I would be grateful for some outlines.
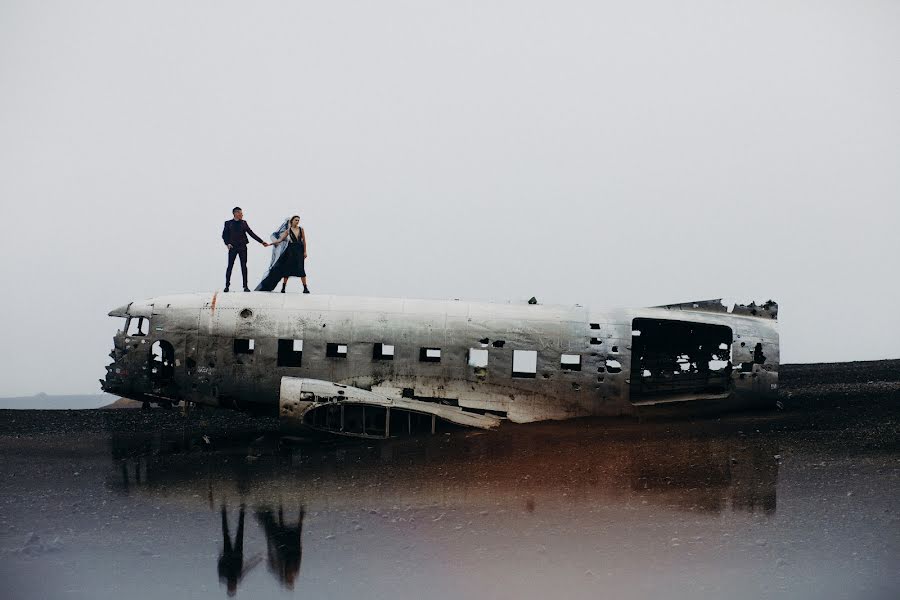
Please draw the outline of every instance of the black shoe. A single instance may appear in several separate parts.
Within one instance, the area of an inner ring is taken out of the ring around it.
[[[244,287],[243,290],[244,292],[248,292],[252,291],[247,287]]]
[[[286,285],[287,284],[283,283],[281,291],[281,293],[286,293]]]
[[[228,285],[226,285],[223,291],[225,292],[229,292],[230,290]]]
[[[309,294],[310,292],[310,291],[307,286],[304,286],[303,293],[305,294]]]

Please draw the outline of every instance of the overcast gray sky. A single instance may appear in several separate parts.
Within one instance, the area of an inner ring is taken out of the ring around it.
[[[106,311],[136,298],[222,287],[225,252],[219,235],[232,206],[239,203],[256,232],[267,235],[289,214],[299,213],[308,232],[310,285],[314,293],[521,301],[535,294],[543,303],[640,306],[725,296],[779,302],[783,361],[806,362],[899,357],[895,340],[900,328],[900,2],[860,0],[648,1],[571,1],[183,2],[36,2],[0,0],[0,190],[5,226],[0,241],[2,395],[97,391],[118,322]],[[269,251],[250,247],[251,279],[263,275]]]

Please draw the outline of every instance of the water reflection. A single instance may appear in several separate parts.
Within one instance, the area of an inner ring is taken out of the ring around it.
[[[270,440],[214,439],[215,449],[182,431],[175,442],[164,438],[135,440],[125,435],[110,438],[115,466],[106,483],[124,496],[179,497],[206,511],[221,507],[222,550],[218,560],[218,577],[233,597],[247,574],[262,561],[260,548],[245,543],[245,506],[249,506],[265,541],[267,569],[284,589],[294,590],[300,578],[304,521],[309,509],[343,516],[313,534],[324,537],[338,528],[352,529],[352,515],[375,515],[385,523],[403,523],[408,511],[421,511],[415,528],[424,539],[432,539],[423,527],[439,527],[452,511],[463,524],[487,514],[497,515],[490,527],[513,531],[550,522],[570,523],[589,522],[598,507],[612,508],[639,527],[635,506],[647,505],[696,515],[749,514],[769,520],[777,510],[778,444],[758,437],[751,441],[741,436],[627,435],[610,436],[559,427],[544,427],[486,434],[464,431],[449,435],[373,443],[354,441],[286,446]],[[240,504],[234,538],[229,527],[228,505]],[[246,544],[252,556],[243,556]]]
[[[244,534],[245,506],[242,504],[239,511],[237,531],[233,543],[229,531],[227,507],[223,504],[221,508],[221,520],[223,543],[223,548],[218,560],[218,572],[220,583],[225,583],[229,597],[236,594],[238,585],[245,575],[261,561],[260,555],[253,556],[245,565],[243,552]]]
[[[257,508],[256,517],[266,536],[267,548],[267,562],[269,570],[279,581],[285,587],[292,590],[300,570],[302,554],[302,533],[305,511],[303,507],[300,508],[296,525],[289,525],[285,523],[283,507],[279,506],[276,519],[274,511],[267,507]]]
[[[773,445],[764,443],[756,446],[747,446],[723,444],[720,440],[694,440],[689,443],[667,444],[642,444],[630,449],[630,488],[644,498],[650,498],[688,510],[717,513],[727,509],[774,514],[776,507],[776,490],[778,464],[774,457],[777,453]]]
[[[283,447],[274,443],[240,440],[217,440],[218,450],[211,452],[185,438],[174,444],[163,439],[136,442],[125,435],[111,438],[118,476],[109,479],[110,486],[125,494],[182,493],[185,497],[204,497],[210,506],[233,499],[263,507],[275,505],[269,491],[277,488],[300,505],[308,501],[322,505],[342,506],[358,504],[361,498],[346,493],[347,487],[364,490],[370,503],[419,505],[504,503],[532,514],[543,507],[577,503],[617,502],[630,497],[682,510],[717,513],[727,510],[773,515],[777,508],[778,446],[764,439],[749,440],[739,437],[662,437],[651,439],[613,438],[545,427],[487,434],[467,432],[402,441]],[[277,538],[286,539],[302,528],[302,517],[295,528],[286,526],[281,515],[268,508],[259,508],[255,517],[268,532],[287,530]]]

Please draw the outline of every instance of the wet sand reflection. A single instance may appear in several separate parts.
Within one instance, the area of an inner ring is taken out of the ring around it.
[[[285,523],[283,507],[279,506],[276,517],[274,512],[268,507],[258,508],[255,513],[258,521],[265,533],[267,544],[267,562],[269,570],[279,581],[285,587],[292,590],[300,570],[302,555],[302,533],[305,511],[303,507],[300,508],[296,525],[289,525]]]
[[[221,521],[223,541],[223,548],[217,563],[219,579],[221,583],[225,583],[229,597],[235,595],[239,584],[246,574],[250,572],[262,559],[257,555],[251,558],[245,566],[243,553],[245,508],[244,504],[240,506],[237,530],[233,543],[229,533],[227,509],[224,503],[221,507]]]
[[[387,523],[399,523],[416,513],[417,524],[399,536],[412,534],[427,543],[446,538],[444,515],[463,525],[475,516],[486,530],[521,532],[523,537],[549,535],[561,523],[575,528],[563,535],[579,540],[579,524],[592,523],[601,509],[628,531],[644,525],[634,508],[649,504],[666,510],[701,515],[746,514],[768,521],[777,511],[778,444],[763,438],[670,435],[660,431],[615,437],[600,431],[545,427],[487,434],[475,432],[374,443],[303,444],[290,446],[241,442],[212,453],[184,438],[179,443],[113,438],[117,467],[107,482],[121,494],[175,497],[207,508],[221,507],[222,548],[217,567],[220,581],[234,597],[247,574],[262,561],[261,553],[245,559],[245,506],[251,506],[255,522],[264,536],[267,570],[284,590],[293,590],[299,585],[307,507],[319,514],[315,524],[329,529],[312,533],[322,539],[338,529],[360,527],[351,515],[376,515]],[[240,503],[235,538],[230,537],[227,503]],[[322,515],[346,515],[347,520],[323,522]]]
[[[367,499],[372,505],[402,502],[414,505],[504,503],[533,512],[543,504],[616,502],[630,497],[685,510],[715,513],[727,510],[775,514],[779,448],[772,441],[725,438],[684,438],[621,440],[576,435],[536,435],[470,434],[367,445],[359,443],[329,448],[301,446],[270,452],[242,444],[231,448],[227,455],[197,452],[147,453],[129,451],[120,446],[115,449],[119,476],[110,479],[110,486],[125,494],[180,491],[186,497],[201,494],[212,508],[216,499],[238,498],[262,507],[273,506],[267,490],[279,489],[300,504],[310,502],[332,506],[353,505],[360,500],[345,493],[346,485],[367,489]],[[255,518],[272,532],[286,524],[273,509],[259,508]]]

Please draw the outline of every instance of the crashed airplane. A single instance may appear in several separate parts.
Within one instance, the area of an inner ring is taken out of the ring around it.
[[[650,405],[711,406],[723,409],[776,404],[779,357],[776,302],[727,307],[718,299],[647,308],[592,310],[587,307],[307,295],[215,292],[164,296],[127,304],[108,313],[126,321],[114,338],[113,360],[101,385],[105,392],[163,407],[186,402],[279,416],[285,426],[358,437],[383,438],[435,431],[450,424],[490,429],[506,420],[517,423],[591,416],[638,414]]]

